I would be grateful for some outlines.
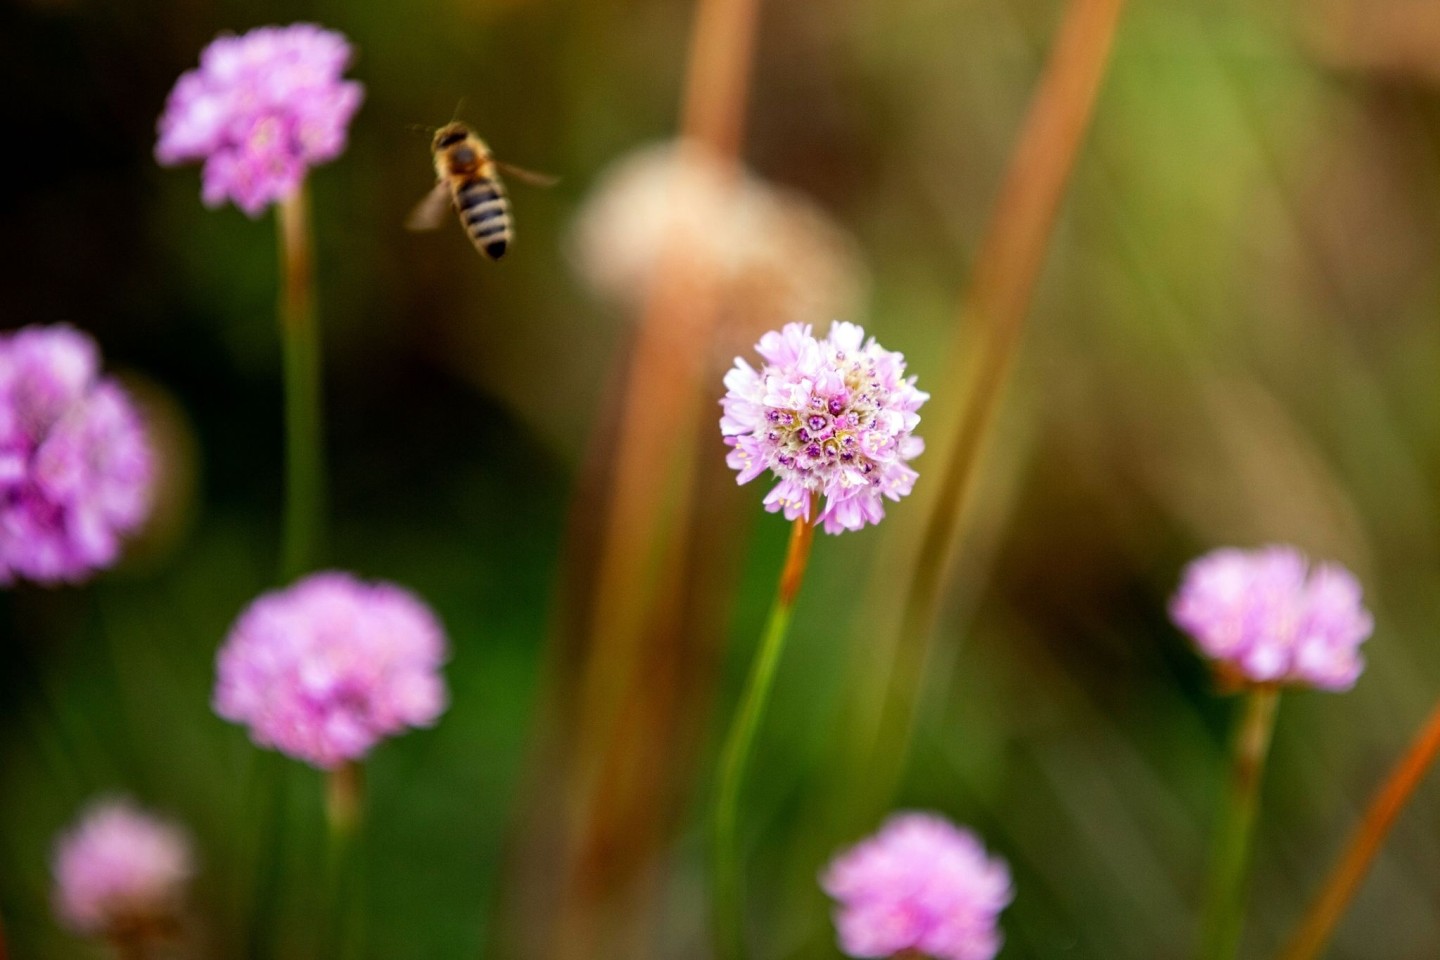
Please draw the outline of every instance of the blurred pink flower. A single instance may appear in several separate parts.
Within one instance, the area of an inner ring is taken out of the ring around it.
[[[228,200],[254,218],[273,203],[291,196],[311,167],[335,159],[345,148],[349,123],[364,97],[360,83],[340,79],[353,54],[344,36],[313,24],[299,23],[286,27],[260,27],[241,36],[221,35],[202,51],[199,68],[182,74],[171,92],[158,125],[157,160],[164,165],[203,160],[203,201],[212,208]]]
[[[346,573],[326,572],[308,576],[288,588],[260,595],[241,615],[218,654],[218,677],[213,704],[219,716],[248,726],[254,741],[321,768],[331,768],[363,757],[378,741],[412,727],[431,726],[445,709],[448,697],[439,670],[447,655],[444,631],[432,612],[413,594],[391,583],[362,581]]]
[[[820,880],[824,890],[839,903],[835,916],[841,951],[855,958],[884,958],[911,952],[940,960],[991,960],[999,950],[1003,938],[998,927],[998,914],[1014,899],[1008,867],[1000,858],[989,858],[976,836],[935,814],[903,813],[891,816],[876,834],[835,857]]]
[[[739,357],[726,376],[721,429],[730,451],[726,462],[738,472],[738,483],[747,483],[768,469],[780,479],[763,502],[769,512],[783,511],[787,519],[809,518],[811,493],[827,497],[818,519],[829,534],[858,529],[884,519],[883,496],[897,501],[911,492],[917,475],[907,462],[923,452],[923,440],[910,434],[920,420],[916,411],[929,397],[905,377],[904,356],[883,349],[857,325],[836,321],[823,341],[812,336],[811,326],[793,323],[763,336],[756,347],[765,362],[758,371]]]
[[[133,936],[148,929],[166,929],[177,919],[182,903],[184,887],[194,870],[188,838],[178,827],[149,815],[123,800],[106,800],[91,806],[76,825],[58,838],[53,859],[55,909],[61,921],[75,933],[88,936]]]
[[[1362,590],[1354,575],[1339,565],[1323,564],[1308,572],[1306,558],[1293,547],[1274,546],[1252,551],[1221,549],[1200,557],[1187,567],[1170,610],[1175,623],[1192,636],[1200,650],[1222,669],[1252,682],[1306,685],[1333,691],[1350,689],[1364,667],[1357,649],[1373,630],[1373,619],[1362,603]]]
[[[0,336],[0,584],[21,577],[48,583],[77,580],[116,561],[122,536],[138,528],[149,514],[153,481],[153,455],[138,413],[121,387],[99,374],[99,352],[92,338],[66,325],[28,327]]]

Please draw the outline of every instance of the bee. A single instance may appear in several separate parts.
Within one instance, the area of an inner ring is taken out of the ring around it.
[[[491,260],[499,260],[514,240],[514,229],[505,187],[499,176],[500,169],[520,180],[540,186],[554,185],[554,178],[501,163],[494,158],[487,144],[462,122],[452,122],[437,130],[431,144],[437,180],[435,187],[417,206],[406,223],[411,230],[431,230],[439,225],[447,205],[453,205],[464,228],[478,251]]]

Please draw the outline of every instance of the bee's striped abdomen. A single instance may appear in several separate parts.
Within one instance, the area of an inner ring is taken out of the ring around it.
[[[496,178],[482,176],[471,180],[458,190],[455,197],[457,209],[467,232],[478,249],[487,257],[497,260],[503,256],[512,237],[511,221],[508,204],[503,188]]]

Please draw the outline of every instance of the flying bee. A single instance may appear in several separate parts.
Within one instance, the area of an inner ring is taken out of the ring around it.
[[[513,240],[514,233],[507,195],[499,174],[500,169],[525,182],[540,186],[551,186],[556,179],[496,161],[487,144],[463,123],[452,122],[437,130],[431,143],[437,182],[430,194],[418,204],[406,223],[411,230],[431,230],[439,225],[447,205],[453,205],[464,228],[479,252],[491,260],[500,260]]]

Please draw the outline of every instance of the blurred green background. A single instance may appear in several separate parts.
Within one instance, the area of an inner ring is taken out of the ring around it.
[[[627,312],[588,293],[572,265],[566,231],[600,172],[628,150],[673,133],[693,7],[675,0],[234,3],[7,0],[0,10],[0,108],[12,173],[0,199],[0,316],[5,326],[68,321],[96,335],[110,364],[157,410],[181,466],[167,515],[121,567],[78,589],[18,587],[0,597],[0,914],[17,960],[94,956],[51,919],[48,863],[53,836],[97,793],[125,792],[187,824],[204,866],[192,900],[202,956],[241,957],[259,843],[280,783],[284,910],[272,935],[283,957],[311,956],[324,852],[317,774],[261,754],[208,709],[214,652],[241,606],[273,582],[278,541],[281,453],[274,224],[200,206],[197,169],[160,170],[151,159],[155,122],[170,86],[216,32],[311,18],[350,36],[367,94],[344,157],[313,175],[332,511],[327,563],[407,584],[433,603],[452,637],[451,708],[439,725],[381,746],[372,757],[364,875],[365,957],[511,957],[506,925],[533,921],[504,895],[543,684],[560,665],[547,653],[571,492],[628,338]],[[1265,786],[1245,955],[1269,956],[1294,922],[1374,787],[1440,689],[1440,407],[1434,400],[1440,357],[1440,8],[1414,0],[1131,0],[1033,310],[1021,362],[998,424],[928,680],[931,699],[898,804],[935,809],[976,828],[1016,872],[1004,957],[1161,960],[1188,956],[1231,703],[1213,696],[1205,671],[1167,620],[1164,606],[1185,560],[1213,546],[1288,541],[1357,570],[1378,624],[1355,692],[1286,696]],[[872,285],[862,321],[939,397],[957,301],[1062,6],[1057,0],[764,4],[744,155],[757,174],[810,196],[854,235]],[[844,824],[848,793],[833,775],[868,650],[866,599],[902,590],[879,545],[915,534],[902,502],[887,526],[818,543],[747,797],[754,943],[761,958],[837,956],[816,874],[836,849],[877,824]],[[456,229],[410,235],[400,225],[432,180],[425,127],[448,119],[460,109],[504,159],[563,176],[555,190],[511,189],[519,242],[501,265],[482,262]],[[1338,958],[1427,958],[1440,942],[1440,790],[1423,786],[1363,889],[1330,954]],[[630,956],[704,957],[703,829],[709,748],[690,758],[678,824],[651,868],[660,907]],[[729,546],[745,563],[718,704],[729,709],[778,571],[786,525],[759,512],[760,486],[724,492],[757,514]]]

